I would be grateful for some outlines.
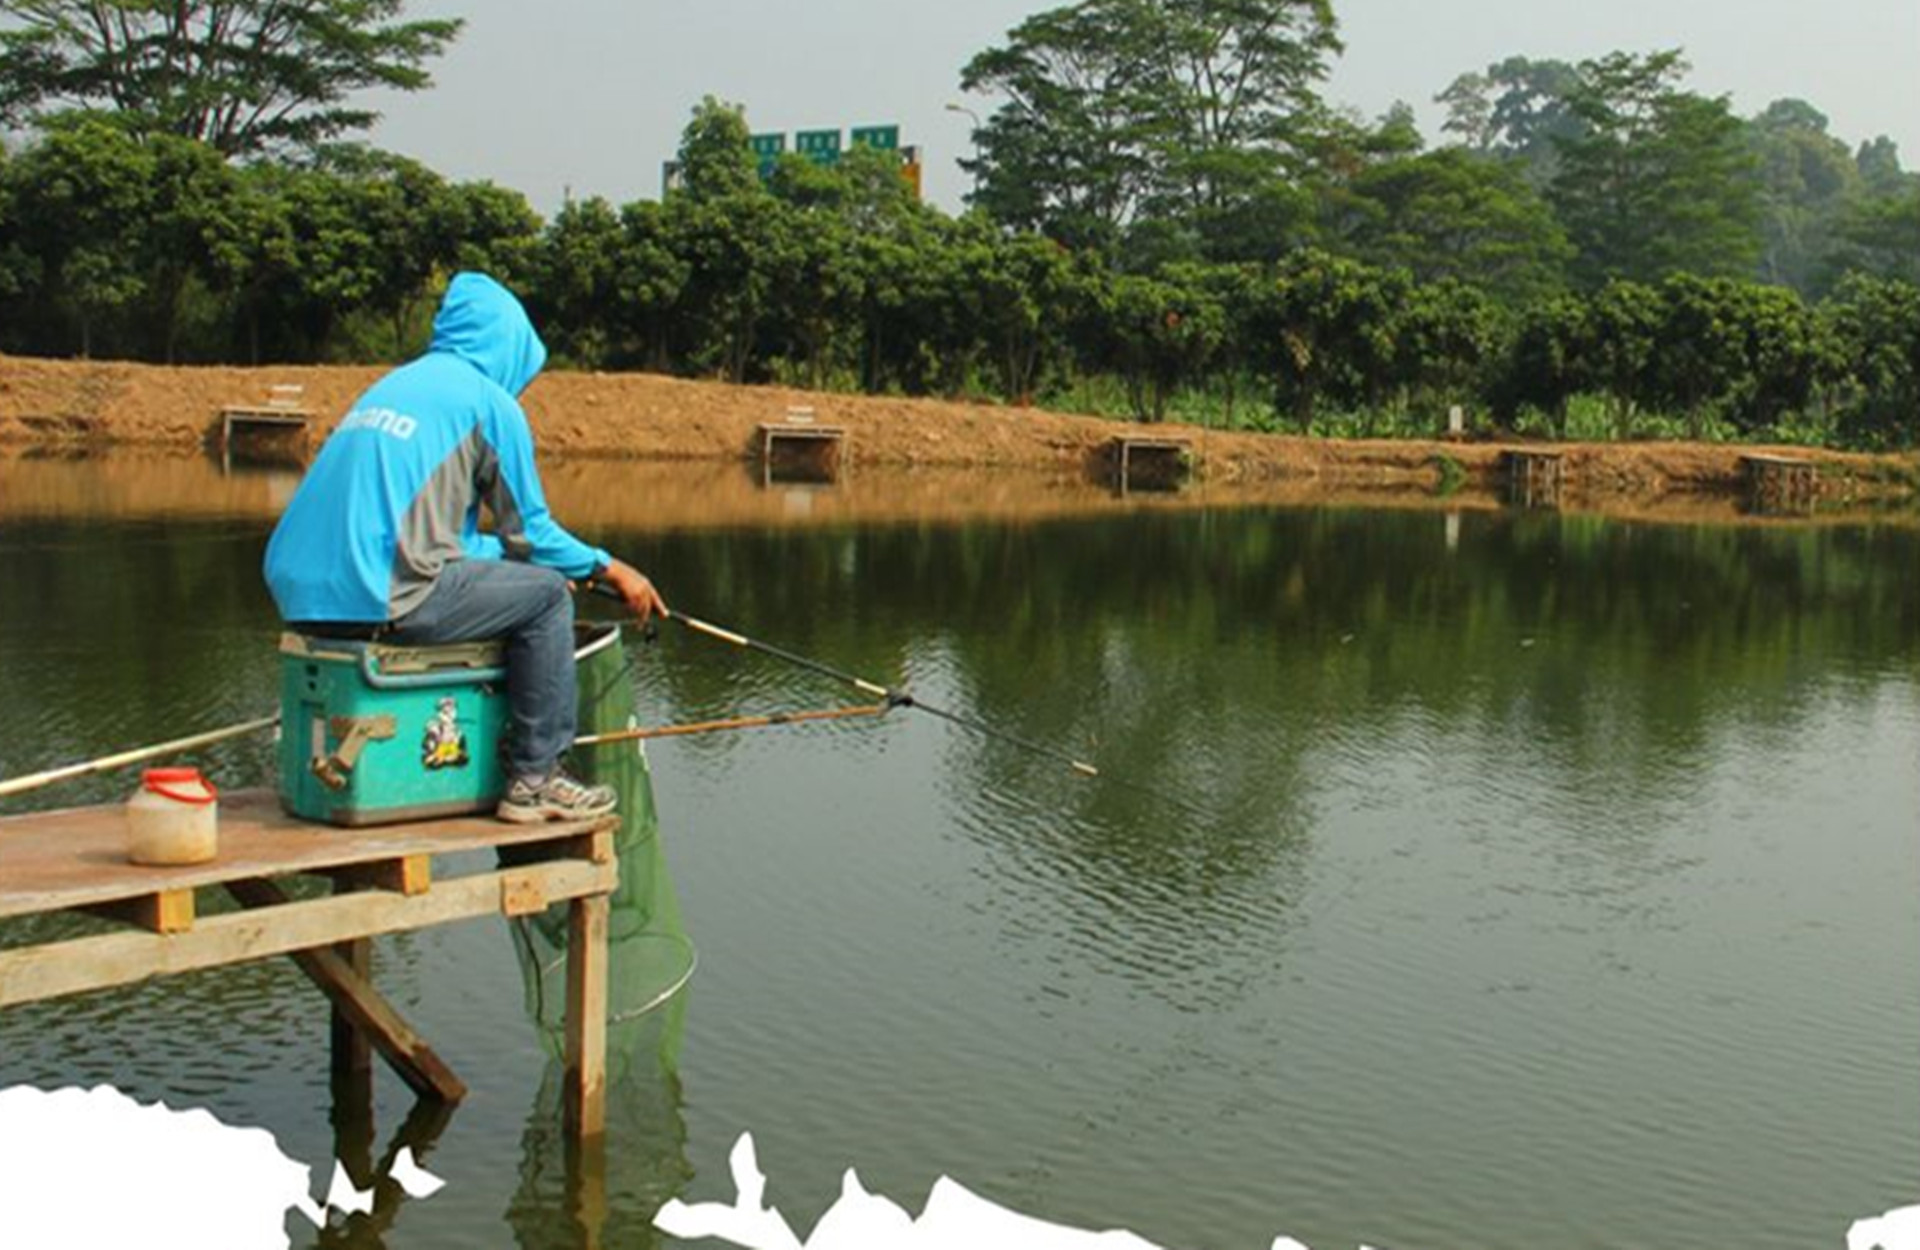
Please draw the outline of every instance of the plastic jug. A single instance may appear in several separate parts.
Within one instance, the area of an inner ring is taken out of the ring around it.
[[[126,802],[130,858],[135,864],[164,866],[203,863],[217,855],[217,791],[194,767],[145,770],[141,788]]]

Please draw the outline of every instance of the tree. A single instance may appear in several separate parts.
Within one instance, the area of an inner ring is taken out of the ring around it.
[[[103,107],[122,114],[137,133],[167,133],[203,141],[229,157],[285,147],[308,147],[370,126],[379,115],[358,102],[358,93],[381,87],[414,92],[430,84],[424,63],[441,53],[462,29],[459,19],[396,22],[403,0],[94,0],[0,0],[0,12],[13,26],[0,32],[0,121],[13,125],[40,122],[69,107]]]
[[[5,149],[0,145],[0,309],[6,308],[4,302],[18,298],[34,283],[38,267],[21,238],[15,198],[16,193]],[[0,315],[0,323],[5,323],[9,318]]]
[[[1174,267],[1161,277],[1119,275],[1105,290],[1100,312],[1107,339],[1107,362],[1120,372],[1127,386],[1131,407],[1139,421],[1163,421],[1170,396],[1205,370],[1225,339],[1227,315],[1194,266]]]
[[[456,270],[479,270],[515,285],[528,274],[541,223],[522,193],[484,181],[454,184],[446,187],[441,200],[441,217],[435,258],[442,266]]]
[[[667,199],[673,250],[689,267],[683,306],[693,338],[688,364],[736,382],[745,382],[772,293],[772,260],[788,206],[773,197],[760,181],[743,110],[709,96],[697,107],[683,132],[677,158],[679,186]]]
[[[1920,444],[1920,285],[1856,274],[1846,277],[1821,309],[1821,318],[1831,332],[1841,366],[1840,431],[1855,446],[1911,448]]]
[[[152,205],[155,170],[153,156],[121,127],[101,117],[79,116],[57,126],[7,168],[14,187],[13,206],[21,248],[37,259],[39,298],[59,316],[70,319],[78,332],[77,348],[82,356],[91,356],[98,332],[147,294],[146,261],[151,254],[146,229]]]
[[[1560,295],[1528,307],[1522,315],[1508,355],[1504,375],[1496,389],[1496,406],[1511,417],[1524,407],[1534,407],[1545,413],[1556,436],[1565,435],[1569,399],[1591,384],[1591,372],[1585,346],[1590,341],[1589,312],[1586,301],[1574,295]]]
[[[1810,314],[1794,292],[1778,287],[1676,274],[1664,282],[1659,291],[1661,307],[1656,335],[1660,348],[1648,359],[1647,380],[1651,399],[1676,409],[1688,419],[1691,436],[1699,438],[1708,415],[1721,416],[1744,436],[1751,436],[1806,406],[1822,362],[1822,349]]]
[[[971,203],[1008,228],[1042,231],[1071,247],[1105,246],[1130,219],[1148,189],[1151,172],[1140,102],[1149,95],[1148,68],[1133,45],[1131,26],[1114,22],[1113,14],[1132,6],[1108,2],[1079,4],[1035,14],[1009,32],[1007,44],[978,54],[962,70],[961,85],[965,91],[1000,95],[1006,98],[975,134],[977,157],[961,163],[975,178]]]
[[[1232,217],[1239,206],[1286,171],[1299,172],[1301,155],[1322,118],[1317,85],[1327,74],[1327,58],[1340,50],[1330,0],[1164,0],[1140,6],[1152,95],[1148,101],[1150,154],[1158,173],[1149,208],[1190,212],[1202,221]]]
[[[1586,335],[1578,347],[1584,376],[1609,399],[1616,437],[1631,437],[1635,416],[1650,394],[1649,370],[1660,350],[1659,330],[1664,307],[1657,291],[1646,285],[1616,279],[1591,296],[1584,324]]]
[[[757,163],[750,146],[750,133],[742,107],[707,96],[694,109],[681,138],[675,164],[678,191],[695,200],[708,201],[732,195],[752,193],[760,189]]]
[[[1896,143],[1889,137],[1882,135],[1860,145],[1855,155],[1855,162],[1867,191],[1872,195],[1898,193],[1910,184],[1912,176],[1903,171]]]
[[[1529,302],[1561,287],[1572,250],[1549,208],[1510,165],[1454,147],[1380,163],[1361,171],[1346,188],[1352,212],[1341,241],[1360,258],[1374,265],[1406,268],[1420,283],[1451,279],[1475,285],[1512,303]]]
[[[1553,180],[1559,169],[1559,144],[1578,137],[1584,125],[1568,103],[1580,79],[1579,71],[1568,62],[1515,56],[1490,66],[1484,73],[1463,74],[1434,99],[1447,106],[1448,116],[1442,127],[1471,152],[1515,163],[1534,190],[1543,191]]]
[[[1815,287],[1823,260],[1832,249],[1833,228],[1846,206],[1862,194],[1862,180],[1848,147],[1828,133],[1826,116],[1802,100],[1776,100],[1750,123],[1749,138],[1759,163],[1764,243],[1758,275],[1764,281],[1787,285],[1804,294]]]
[[[1854,272],[1920,284],[1920,179],[1909,175],[1909,186],[1890,193],[1860,197],[1846,206],[1835,223],[1825,268],[1830,275]]]
[[[1000,373],[1003,394],[1010,403],[1029,404],[1047,363],[1058,350],[1067,327],[1081,319],[1089,302],[1089,274],[1075,265],[1075,258],[1059,244],[1037,234],[1021,234],[999,240],[989,249],[985,271],[977,275],[982,331]]]
[[[1439,427],[1439,414],[1454,404],[1468,404],[1485,391],[1486,375],[1500,354],[1507,332],[1506,317],[1484,291],[1451,278],[1415,286],[1406,297],[1395,338],[1394,377],[1404,392],[1403,405],[1409,409],[1422,405]]]
[[[1249,314],[1253,357],[1275,386],[1275,408],[1292,414],[1302,433],[1309,433],[1319,405],[1325,398],[1349,405],[1378,404],[1393,383],[1399,318],[1408,300],[1410,282],[1401,271],[1383,271],[1325,253],[1306,251],[1295,255],[1255,295],[1255,309]]]
[[[1582,127],[1575,136],[1555,139],[1561,165],[1548,194],[1577,251],[1573,271],[1582,284],[1592,289],[1613,278],[1647,283],[1679,271],[1740,277],[1752,273],[1760,251],[1758,188],[1752,154],[1725,98],[1711,99],[1677,89],[1675,83],[1687,66],[1677,50],[1640,57],[1619,53],[1579,64],[1580,80],[1567,102]]]
[[[160,356],[171,364],[179,351],[185,300],[190,289],[211,279],[217,257],[243,226],[237,214],[237,179],[233,169],[204,143],[169,135],[150,136],[143,145],[151,161],[150,205],[144,227],[148,287],[155,325],[160,329]]]
[[[582,368],[598,369],[607,364],[614,350],[604,318],[618,298],[624,237],[619,213],[602,197],[565,202],[539,238],[532,264],[532,279],[527,292],[527,309],[557,356]]]
[[[1223,230],[1244,240],[1246,213],[1282,175],[1298,171],[1323,111],[1316,89],[1339,45],[1328,0],[1086,0],[1031,17],[1009,33],[1007,44],[977,55],[962,72],[963,88],[1006,98],[976,134],[979,156],[967,164],[978,182],[973,203],[1005,225],[1042,231],[1072,247],[1108,246],[1138,214],[1182,218],[1210,237]]]
[[[644,367],[664,372],[670,367],[671,333],[682,298],[691,278],[690,265],[673,247],[672,207],[653,201],[638,201],[624,206],[620,213],[621,236],[616,282],[617,295],[611,307],[611,317],[621,332],[627,357]]]

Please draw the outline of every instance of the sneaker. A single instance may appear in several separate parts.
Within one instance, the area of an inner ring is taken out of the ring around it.
[[[544,780],[522,777],[512,781],[495,812],[499,819],[514,823],[538,823],[550,820],[578,820],[595,818],[613,812],[618,797],[612,787],[584,784],[557,770]]]

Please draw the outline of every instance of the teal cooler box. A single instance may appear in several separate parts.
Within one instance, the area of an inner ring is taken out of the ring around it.
[[[507,727],[504,647],[498,641],[435,646],[406,646],[326,639],[286,632],[281,639],[281,735],[279,749],[280,799],[295,816],[342,826],[357,826],[492,811],[505,788],[501,751]]]

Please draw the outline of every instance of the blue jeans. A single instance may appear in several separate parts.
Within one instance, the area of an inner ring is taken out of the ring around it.
[[[467,558],[447,564],[422,604],[392,625],[385,639],[403,644],[422,645],[504,638],[506,642],[507,690],[511,720],[507,740],[507,777],[543,780],[551,774],[576,735],[577,703],[573,604],[566,578],[552,569],[513,561]]]

